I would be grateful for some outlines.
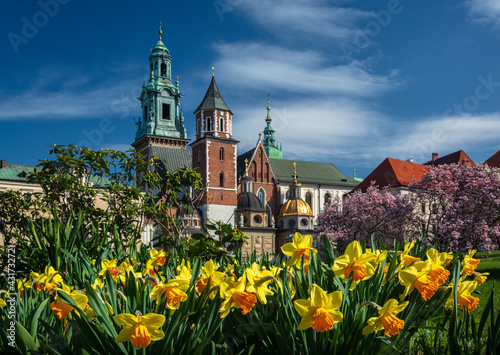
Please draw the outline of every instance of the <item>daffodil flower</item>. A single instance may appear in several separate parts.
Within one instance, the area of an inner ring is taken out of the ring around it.
[[[3,299],[0,299],[0,307],[5,307],[7,304]]]
[[[150,259],[155,267],[161,266],[165,264],[166,260],[166,255],[165,251],[161,250],[151,249],[149,255],[150,253]]]
[[[373,276],[375,270],[373,266],[370,262],[376,259],[378,256],[371,252],[363,253],[361,246],[358,241],[354,241],[347,246],[344,254],[335,260],[332,269],[338,277],[347,279],[352,272],[353,274],[352,282],[349,290],[354,290],[357,285],[360,281],[366,280]]]
[[[259,302],[263,304],[267,304],[266,296],[271,296],[275,293],[267,288],[270,282],[275,280],[273,273],[269,270],[260,270],[259,265],[254,262],[251,266],[244,271],[247,281],[246,291],[256,294]]]
[[[59,320],[64,320],[67,316],[74,308],[61,300],[56,295],[57,302],[51,302],[50,307],[55,315]],[[86,295],[76,292],[72,292],[70,293],[66,292],[73,300],[76,304],[81,310],[85,310],[87,306],[88,299]],[[58,292],[65,292],[58,288]]]
[[[220,318],[224,318],[229,312],[232,307],[242,309],[241,313],[245,315],[249,313],[257,302],[257,298],[255,294],[245,291],[246,281],[245,276],[241,276],[239,280],[235,282],[231,282],[229,286],[225,287],[221,287],[220,293],[224,301],[221,306],[220,311]],[[227,278],[227,281],[231,280],[231,278]]]
[[[400,297],[402,300],[416,288],[420,293],[423,299],[427,300],[431,298],[437,290],[438,286],[436,282],[435,283],[429,275],[428,277],[428,270],[424,269],[420,271],[414,266],[410,266],[399,273],[399,280],[402,285],[406,287],[405,291]]]
[[[403,267],[408,266],[413,262],[421,260],[419,257],[416,257],[409,255],[410,250],[414,247],[415,243],[416,242],[412,241],[405,244],[404,249],[403,251],[399,253],[399,255],[401,262],[398,266],[395,271],[395,273],[398,273]]]
[[[389,299],[385,304],[378,312],[379,316],[370,318],[367,322],[369,324],[363,329],[362,333],[366,335],[373,332],[377,332],[383,329],[386,336],[390,337],[399,333],[400,329],[404,329],[404,321],[394,316],[399,313],[405,309],[409,303],[408,301],[403,303],[399,305],[397,300],[393,299]]]
[[[162,295],[165,295],[167,301],[165,306],[173,312],[174,311],[179,308],[181,302],[186,301],[188,297],[184,290],[190,285],[184,280],[171,279],[165,284],[162,282],[155,286],[150,293],[150,298],[159,302]]]
[[[478,265],[480,261],[479,259],[474,259],[473,257],[476,252],[476,250],[472,250],[466,255],[465,255],[463,263],[463,269],[462,274],[467,274],[465,275],[471,276],[474,272]]]
[[[447,252],[440,253],[432,248],[427,251],[427,260],[423,261],[417,262],[413,265],[419,270],[423,270],[425,267],[428,272],[428,276],[430,276],[435,283],[439,286],[443,285],[450,275],[450,272],[442,267],[445,265],[447,258]]]
[[[218,271],[215,265],[211,259],[201,268],[201,277],[198,278],[195,284],[197,292],[201,294],[207,286],[207,285],[211,288],[217,284],[224,276],[223,272]],[[217,293],[211,292],[209,298],[214,299]],[[208,285],[209,279],[210,281],[210,285]]]
[[[322,288],[315,284],[311,284],[309,288],[310,296],[306,301],[302,299],[294,301],[294,306],[296,310],[302,318],[301,322],[297,328],[299,330],[304,330],[312,327],[315,331],[320,332],[327,331],[333,329],[335,323],[340,321],[343,317],[341,312],[336,311],[342,305],[342,293],[339,291],[332,292],[327,294]]]
[[[151,313],[141,316],[136,316],[132,314],[126,313],[124,314],[120,314],[114,317],[115,323],[120,326],[125,326],[118,335],[116,339],[116,343],[121,343],[129,340],[133,346],[139,348],[144,348],[150,345],[151,341],[157,341],[165,337],[164,331],[158,330],[165,322],[165,316],[157,314]]]
[[[291,266],[295,265],[298,269],[302,268],[302,257],[304,254],[304,266],[310,264],[311,253],[316,254],[317,250],[311,247],[312,245],[313,239],[311,235],[307,235],[303,236],[299,233],[295,233],[292,239],[292,243],[285,244],[281,247],[282,253],[291,258],[286,265]]]
[[[488,272],[482,273],[475,272],[473,273],[474,277],[474,281],[476,281],[478,285],[480,285],[484,283],[487,279],[487,276],[489,276],[489,274]]]
[[[463,281],[458,285],[457,292],[457,303],[463,308],[467,308],[470,313],[477,307],[479,301],[479,297],[474,297],[470,294],[477,288],[478,283],[474,281]],[[452,292],[447,301],[445,305],[445,309],[451,309],[454,304],[454,296]],[[454,286],[451,283],[450,287]]]
[[[101,261],[101,271],[99,272],[99,276],[106,277],[106,273],[108,270],[113,278],[114,278],[118,276],[120,272],[119,268],[117,266],[117,260],[115,259],[112,260],[104,259],[102,260]]]

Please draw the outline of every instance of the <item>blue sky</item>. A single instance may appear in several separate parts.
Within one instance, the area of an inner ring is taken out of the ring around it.
[[[147,79],[149,50],[157,41],[158,22],[163,21],[163,39],[172,56],[172,73],[179,76],[183,110],[189,137],[194,135],[194,110],[204,97],[214,65],[219,89],[233,113],[233,136],[240,141],[238,148],[240,154],[253,147],[265,126],[267,91],[271,94],[272,117],[277,139],[283,144],[284,158],[331,162],[350,176],[354,167],[363,178],[386,157],[426,162],[434,151],[444,155],[462,149],[476,162],[483,161],[500,149],[500,2],[496,0],[457,0],[453,1],[409,0],[368,1],[282,0],[131,1],[21,0],[0,3],[0,158],[10,163],[33,165],[48,157],[46,144],[85,144],[93,148],[127,149],[134,139],[135,125],[132,120],[140,115],[139,96],[142,80]]]

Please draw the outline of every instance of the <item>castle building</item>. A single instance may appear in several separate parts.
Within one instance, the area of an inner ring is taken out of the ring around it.
[[[198,168],[204,183],[204,196],[196,213],[201,225],[210,221],[221,221],[241,228],[250,239],[244,250],[255,250],[259,253],[266,251],[274,254],[277,250],[276,237],[278,231],[283,244],[297,230],[313,232],[317,216],[325,202],[332,197],[344,195],[353,189],[360,181],[346,176],[331,163],[325,163],[284,160],[282,146],[277,142],[272,124],[270,101],[267,101],[266,125],[254,148],[238,156],[238,140],[232,135],[233,114],[224,100],[216,82],[214,72],[204,97],[194,111],[195,129],[195,140],[189,143],[180,104],[181,95],[178,78],[173,84],[171,70],[172,59],[168,50],[162,41],[160,26],[159,39],[149,57],[150,75],[148,83],[144,83],[140,97],[142,116],[137,125],[135,140],[132,146],[148,158],[155,157],[160,159],[162,174],[181,168]],[[296,179],[300,175],[300,184]]]

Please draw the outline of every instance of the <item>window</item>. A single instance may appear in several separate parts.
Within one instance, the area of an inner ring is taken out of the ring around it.
[[[426,205],[423,201],[421,204],[421,211],[422,213],[426,213]]]
[[[163,103],[162,106],[162,119],[170,119],[170,105],[168,104]]]
[[[262,220],[260,215],[255,215],[253,219],[253,221],[255,224],[259,224],[263,221]]]
[[[291,199],[290,198],[290,191],[286,191],[285,198],[287,200]]]
[[[167,64],[163,63],[161,65],[161,76],[164,77],[166,76],[166,65]]]
[[[221,116],[220,121],[219,130],[222,131],[224,131],[224,118],[222,117]]]
[[[331,195],[328,193],[327,192],[324,196],[324,204],[327,204],[331,198]]]
[[[305,196],[306,203],[312,208],[312,198],[311,193],[307,192]]]
[[[147,112],[148,114],[147,106],[145,106],[144,109],[144,121],[148,120],[147,119]]]
[[[308,225],[308,220],[306,218],[302,218],[300,222],[301,226],[303,227],[307,227]]]
[[[220,174],[220,187],[223,188],[224,186],[224,174],[222,171]]]
[[[211,128],[211,119],[209,116],[206,120],[206,131],[209,131],[213,130]]]
[[[296,223],[295,220],[292,219],[288,221],[288,226],[292,228],[295,227]]]
[[[270,170],[269,165],[270,164],[266,163],[265,176],[265,181],[268,182],[269,182],[269,172]]]
[[[433,214],[437,214],[438,212],[438,206],[437,204],[433,204],[432,207],[432,212]]]
[[[261,202],[263,206],[266,206],[266,202],[265,193],[263,189],[261,187],[258,192],[257,196]]]
[[[197,155],[198,155],[197,159],[198,157],[198,163],[202,162],[201,161],[201,153],[199,150]]]
[[[220,160],[223,161],[224,161],[224,148],[220,148]]]

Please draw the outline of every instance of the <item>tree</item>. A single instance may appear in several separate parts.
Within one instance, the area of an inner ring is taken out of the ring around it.
[[[449,249],[453,251],[461,250],[482,249],[490,251],[498,248],[500,241],[500,168],[490,168],[483,164],[473,166],[466,164],[461,166],[455,164],[434,167],[427,169],[421,179],[410,184],[413,194],[412,198],[415,204],[426,206],[426,213],[415,213],[417,223],[422,225],[429,242],[436,243],[442,248],[449,243]]]
[[[413,225],[412,221],[414,208],[408,196],[393,195],[386,189],[381,190],[373,184],[364,193],[359,190],[354,191],[347,195],[343,203],[338,197],[326,203],[323,210],[319,215],[320,226],[318,231],[320,235],[326,234],[330,241],[336,245],[338,251],[343,251],[348,244],[354,240],[360,241],[364,240],[369,242],[373,233],[376,238],[381,238],[385,243],[393,244],[394,240],[401,242],[418,234]]]

